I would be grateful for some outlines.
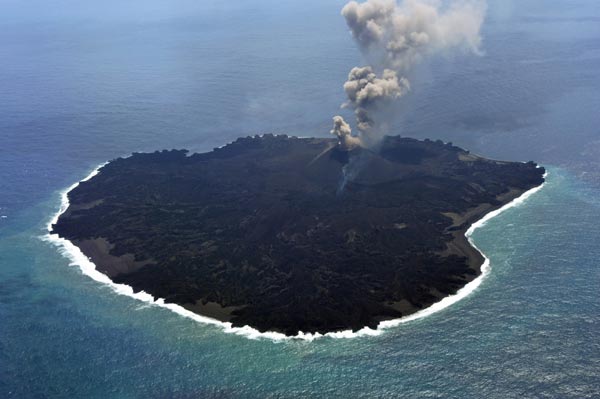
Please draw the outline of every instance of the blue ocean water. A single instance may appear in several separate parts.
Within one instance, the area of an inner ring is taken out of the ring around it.
[[[262,0],[229,2],[180,0],[89,3],[61,0],[53,2],[4,0],[0,22],[0,276],[0,397],[149,397],[153,398],[262,397],[529,397],[572,398],[600,396],[600,185],[600,90],[600,8],[595,1],[490,1],[484,31],[484,56],[449,56],[426,63],[412,76],[413,93],[398,106],[395,128],[404,135],[448,139],[486,156],[519,160],[535,159],[550,167],[548,183],[522,206],[508,210],[474,233],[473,239],[491,260],[492,271],[475,293],[446,310],[390,330],[377,337],[276,342],[238,337],[120,295],[86,277],[51,245],[41,240],[47,222],[60,205],[59,191],[85,176],[101,162],[132,152],[179,147],[203,152],[243,135],[268,132],[325,136],[343,98],[342,84],[350,67],[363,63],[338,13],[344,1],[279,2]]]

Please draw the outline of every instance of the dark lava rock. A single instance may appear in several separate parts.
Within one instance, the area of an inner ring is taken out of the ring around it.
[[[387,136],[378,149],[343,151],[333,139],[267,136],[243,138],[208,153],[188,155],[185,150],[139,153],[107,163],[93,179],[82,183],[69,193],[70,207],[58,220],[53,232],[74,242],[112,279],[203,314],[259,329],[280,331],[290,335],[300,332],[325,332],[376,326],[381,320],[400,317],[427,306],[456,291],[477,276],[483,257],[465,242],[464,233],[473,221],[543,182],[544,169],[534,164],[486,160],[446,143]]]

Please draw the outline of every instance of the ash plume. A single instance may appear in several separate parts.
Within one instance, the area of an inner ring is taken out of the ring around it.
[[[330,133],[338,137],[340,146],[345,149],[350,149],[361,144],[360,139],[357,137],[351,135],[352,130],[350,126],[343,118],[343,117],[338,115],[333,117],[333,127]]]
[[[479,1],[451,1],[444,4],[439,1],[417,0],[406,0],[399,4],[392,0],[369,0],[363,3],[350,2],[342,9],[342,13],[354,38],[367,58],[375,64],[398,71],[406,72],[426,56],[449,50],[459,50],[478,53],[481,42],[480,31],[485,12],[485,4]]]
[[[362,3],[351,1],[344,6],[341,13],[344,17],[352,35],[358,44],[363,54],[371,65],[352,69],[344,86],[348,100],[343,106],[354,110],[362,144],[368,146],[376,143],[382,134],[382,128],[385,124],[382,109],[408,92],[410,88],[409,81],[401,75],[408,73],[419,61],[436,54],[453,51],[472,52],[478,54],[481,43],[480,29],[485,15],[485,3],[478,0],[451,0],[444,3],[436,0],[403,0],[400,4],[393,0],[368,0]]]
[[[356,67],[351,70],[347,80],[344,84],[344,89],[349,100],[343,106],[353,109],[357,120],[358,129],[362,132],[369,134],[378,127],[372,111],[380,108],[384,105],[404,95],[410,88],[408,80],[404,78],[398,78],[396,71],[388,69],[383,70],[381,77],[378,77],[371,67]]]

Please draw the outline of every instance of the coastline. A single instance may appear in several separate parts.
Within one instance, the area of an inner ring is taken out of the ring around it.
[[[94,177],[107,162],[97,167],[83,179],[60,192],[61,198],[61,204],[58,211],[47,224],[47,230],[42,239],[58,247],[61,254],[70,260],[69,266],[78,266],[82,273],[96,281],[107,285],[117,294],[128,296],[147,303],[168,309],[175,313],[200,323],[213,325],[221,327],[225,333],[231,333],[251,339],[267,338],[275,341],[299,339],[309,341],[324,337],[337,338],[353,338],[365,336],[376,336],[382,334],[385,330],[407,322],[423,318],[446,308],[466,297],[478,288],[491,269],[489,258],[476,246],[471,238],[472,233],[477,229],[483,226],[491,219],[497,216],[506,210],[520,205],[544,186],[545,182],[524,192],[504,205],[488,212],[480,219],[471,224],[464,234],[469,244],[482,256],[484,261],[480,266],[478,275],[458,290],[455,294],[447,296],[425,308],[397,319],[384,320],[380,322],[376,329],[365,327],[357,331],[347,330],[323,334],[317,333],[304,333],[300,331],[297,335],[289,336],[282,333],[273,331],[261,332],[247,325],[242,327],[233,327],[231,323],[222,321],[195,313],[179,305],[172,303],[165,303],[163,298],[155,298],[151,295],[143,291],[134,294],[133,288],[127,285],[115,283],[105,274],[97,270],[96,265],[75,245],[71,241],[50,233],[52,226],[69,207],[68,193],[80,184]],[[546,171],[544,178],[548,175]]]

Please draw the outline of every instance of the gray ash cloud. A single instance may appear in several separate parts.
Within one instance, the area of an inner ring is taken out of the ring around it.
[[[445,2],[430,0],[406,0],[398,3],[394,0],[369,0],[362,3],[351,1],[343,7],[342,12],[350,31],[370,65],[362,67],[354,67],[350,72],[344,87],[348,100],[343,105],[353,110],[356,117],[360,140],[366,145],[371,145],[381,137],[386,124],[385,113],[380,110],[405,95],[410,89],[410,82],[403,76],[427,57],[442,53],[463,52],[480,53],[481,37],[480,32],[485,14],[485,3],[477,0],[469,1],[454,0]],[[348,124],[342,118],[340,125]]]

